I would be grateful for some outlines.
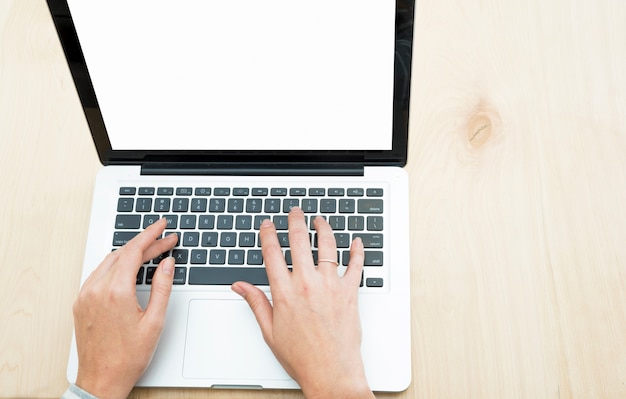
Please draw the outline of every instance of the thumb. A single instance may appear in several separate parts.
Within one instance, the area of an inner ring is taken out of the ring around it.
[[[156,270],[153,277],[150,297],[146,311],[146,316],[154,321],[158,321],[163,322],[165,318],[166,313],[173,282],[174,268],[174,260],[171,256],[162,260]]]
[[[235,282],[231,287],[232,290],[244,298],[252,310],[259,325],[266,343],[271,347],[273,343],[272,339],[273,313],[273,308],[268,299],[265,293],[258,288],[246,282],[240,282]]]

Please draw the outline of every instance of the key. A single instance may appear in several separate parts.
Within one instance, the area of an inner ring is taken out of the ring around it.
[[[191,212],[206,212],[207,208],[207,199],[203,198],[193,198],[191,204]]]
[[[383,252],[381,251],[365,251],[365,255],[364,264],[366,266],[383,266]]]
[[[187,212],[189,208],[189,199],[187,198],[175,198],[173,202],[172,211],[175,212]]]
[[[256,285],[269,285],[267,274],[265,268],[243,267],[191,267],[189,271],[189,278],[188,283],[191,285],[231,285],[237,281],[244,281]]]
[[[364,230],[364,217],[362,216],[349,216],[348,219],[348,230],[355,231],[359,231]]]
[[[138,190],[138,195],[143,196],[149,196],[154,195],[155,191],[155,188],[153,187],[140,187]]]
[[[146,284],[151,284],[153,279],[153,276],[156,270],[156,267],[147,267],[146,280]]]
[[[254,198],[248,198],[246,202],[246,212],[249,213],[260,213],[262,209],[262,203],[263,205],[262,199]]]
[[[275,224],[276,230],[287,230],[288,228],[288,217],[283,215],[278,216],[278,215],[273,217],[273,223]]]
[[[209,211],[212,212],[224,212],[225,210],[226,202],[224,198],[213,198],[211,199],[210,200],[209,207]]]
[[[270,219],[270,216],[268,215],[256,215],[254,219],[254,228],[255,230],[259,230],[263,220],[266,219]]]
[[[248,255],[247,264],[250,265],[261,265],[263,264],[262,251],[260,250],[250,250],[249,252],[248,250]]]
[[[229,196],[230,194],[230,188],[215,188],[214,191],[214,195],[217,196]]]
[[[120,195],[134,195],[136,192],[136,188],[134,187],[120,187],[119,194]]]
[[[159,187],[157,190],[157,195],[168,196],[170,196],[174,194],[174,190],[173,187]]]
[[[383,279],[381,278],[367,278],[366,281],[366,286],[369,287],[383,287]]]
[[[191,256],[190,263],[193,264],[206,264],[207,262],[207,250],[201,249],[191,250]]]
[[[243,250],[230,250],[228,254],[228,264],[231,265],[243,265],[244,263],[245,251]]]
[[[202,239],[201,243],[202,247],[215,247],[217,246],[218,234],[217,232],[203,232],[202,235]]]
[[[180,228],[183,229],[194,229],[196,225],[196,215],[181,215],[180,220]]]
[[[167,232],[163,235],[166,237],[173,234],[177,235],[177,241],[176,246],[180,246],[182,235],[180,232]]]
[[[323,213],[335,213],[336,211],[336,200],[334,199],[321,199],[320,202],[320,212]]]
[[[327,191],[323,188],[310,188],[309,191],[309,196],[324,196],[326,192]]]
[[[355,211],[355,203],[354,199],[340,199],[339,202],[339,212],[342,213],[354,213]]]
[[[115,229],[139,229],[141,222],[141,215],[116,215]]]
[[[223,247],[234,247],[236,246],[237,238],[237,233],[231,232],[222,232],[220,236],[220,246]]]
[[[364,233],[354,233],[352,238],[360,237],[363,242],[364,248],[383,248],[383,234],[377,233],[370,234]]]
[[[383,218],[379,216],[368,216],[367,219],[367,230],[372,231],[382,231],[383,229]]]
[[[157,265],[164,259],[169,256],[169,252],[165,252],[165,253],[160,254],[156,257],[152,259],[152,264]]]
[[[244,208],[244,199],[240,198],[232,198],[228,200],[228,212],[231,213],[239,213],[243,212]]]
[[[231,215],[219,215],[217,219],[217,229],[222,230],[231,230],[233,227],[233,216]]]
[[[238,230],[250,230],[252,227],[252,216],[248,215],[237,215],[235,221],[235,228]]]
[[[345,190],[342,188],[330,188],[328,191],[328,195],[331,196],[344,196],[345,194]]]
[[[137,274],[136,279],[136,285],[142,284],[143,282],[144,270],[146,269],[142,266],[141,266]]]
[[[138,198],[136,203],[136,207],[135,208],[136,212],[150,212],[152,207],[152,198]]]
[[[212,191],[211,188],[205,187],[199,187],[195,189],[195,195],[198,196],[210,196]]]
[[[167,224],[166,229],[176,229],[178,225],[178,215],[166,215],[162,217],[165,217],[167,221]]]
[[[242,247],[254,247],[255,245],[256,238],[256,234],[252,232],[244,232],[239,234],[239,246]]]
[[[366,191],[366,195],[369,197],[382,197],[384,192],[382,188],[368,188]]]
[[[249,194],[249,189],[247,188],[234,188],[233,191],[233,195],[236,196],[248,196]]]
[[[253,188],[252,191],[252,195],[255,196],[267,196],[268,194],[268,189],[266,188]]]
[[[264,211],[267,213],[279,213],[281,209],[280,206],[280,199],[276,199],[268,198],[269,199],[265,199],[265,203]]]
[[[188,254],[189,254],[187,249],[175,249],[172,251],[172,255],[175,260],[176,265],[177,264],[186,264],[188,260]]]
[[[192,188],[188,187],[180,187],[176,189],[176,195],[181,196],[191,196],[193,191]]]
[[[380,251],[365,251],[364,266],[383,266],[383,253]],[[343,251],[342,256],[342,262],[343,266],[347,266],[349,262],[350,256],[349,251]]]
[[[383,200],[379,199],[358,199],[358,212],[368,214],[379,214],[383,212]]]
[[[318,200],[316,199],[304,199],[302,200],[301,209],[302,209],[304,213],[317,213],[318,211]]]
[[[287,192],[287,188],[272,188],[270,192],[271,196],[286,196],[288,191]]]
[[[347,195],[350,196],[363,196],[364,194],[364,190],[361,188],[349,188],[347,191]]]
[[[201,215],[199,219],[198,228],[201,229],[212,229],[214,228],[215,220],[215,216],[213,215]]]
[[[291,188],[289,191],[289,195],[292,196],[305,196],[306,194],[306,189],[304,188]]]
[[[120,212],[132,212],[134,203],[134,199],[132,198],[119,198],[118,200],[118,204],[117,211]]]
[[[159,216],[157,215],[146,215],[144,216],[143,227],[144,229],[155,223],[159,220]]]
[[[114,233],[112,246],[122,246],[124,245],[138,234],[140,233],[135,231],[129,232],[120,232],[116,231]]]
[[[154,211],[157,212],[169,212],[170,206],[170,198],[157,198],[155,201]]]
[[[351,243],[350,239],[350,235],[347,233],[334,233],[337,248],[349,248]]]
[[[194,247],[199,245],[200,236],[198,232],[185,232],[183,235],[183,246],[186,247]]]
[[[345,228],[345,217],[343,216],[330,216],[328,220],[329,224],[330,224],[332,229],[335,230],[344,230]]]
[[[279,243],[282,248],[289,248],[289,240],[288,233],[277,233]]]
[[[298,206],[299,206],[299,199],[284,199],[283,202],[283,213],[289,213],[292,208]]]
[[[226,258],[226,250],[216,249],[210,251],[209,258],[209,264],[225,264]]]
[[[186,267],[175,267],[173,282],[174,285],[182,285],[186,283],[187,269]]]

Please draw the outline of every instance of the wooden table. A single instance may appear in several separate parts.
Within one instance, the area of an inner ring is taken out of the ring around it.
[[[419,0],[416,18],[410,141],[412,293],[413,385],[402,394],[379,394],[391,398],[626,398],[626,2],[618,0],[482,1]],[[95,175],[100,166],[44,0],[0,0],[0,387],[1,397],[58,397],[66,388],[65,370],[72,329],[71,303],[77,293]],[[196,390],[134,390],[133,398],[201,398],[299,397],[299,392],[240,392]]]

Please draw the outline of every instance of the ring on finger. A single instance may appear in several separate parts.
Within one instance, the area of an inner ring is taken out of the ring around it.
[[[326,262],[331,263],[338,267],[339,266],[339,262],[336,261],[331,259],[318,259],[318,265],[323,262]]]

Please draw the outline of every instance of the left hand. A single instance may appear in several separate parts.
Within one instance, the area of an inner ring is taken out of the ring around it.
[[[166,226],[165,218],[147,228],[121,248],[109,254],[84,283],[73,306],[76,338],[79,360],[79,367],[76,385],[100,398],[126,398],[136,382],[143,374],[153,355],[162,330],[172,285],[174,266],[174,258],[166,258],[160,263],[153,277],[149,303],[144,311],[137,302],[135,282],[139,269],[146,261],[172,249],[177,244],[177,235],[171,235],[159,240]]]

